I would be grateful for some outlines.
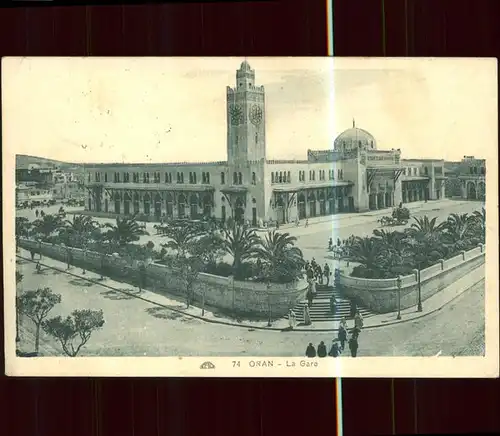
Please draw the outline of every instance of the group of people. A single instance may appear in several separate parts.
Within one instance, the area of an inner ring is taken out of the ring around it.
[[[363,319],[359,311],[354,318],[354,327],[351,331],[351,335],[349,339],[348,338],[347,320],[343,317],[339,325],[337,337],[333,339],[329,350],[328,351],[326,345],[323,340],[319,344],[316,349],[312,343],[307,346],[305,354],[307,358],[313,358],[317,357],[321,358],[329,356],[332,357],[339,357],[344,352],[346,344],[348,345],[351,357],[357,357],[359,346],[359,335],[363,327]]]

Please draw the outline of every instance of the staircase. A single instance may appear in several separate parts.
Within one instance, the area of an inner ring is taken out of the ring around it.
[[[344,317],[350,320],[350,301],[342,298],[333,286],[330,286],[317,284],[316,287],[317,292],[310,310],[311,322],[327,321],[338,322]],[[306,298],[297,303],[293,309],[296,315],[297,321],[299,323],[303,322],[303,307],[307,302]],[[336,313],[332,314],[330,310],[330,298],[334,293],[337,301]],[[358,310],[364,318],[365,318],[375,315],[366,309],[358,306]],[[288,314],[284,317],[288,319]]]

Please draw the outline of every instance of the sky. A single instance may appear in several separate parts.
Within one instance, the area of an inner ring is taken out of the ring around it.
[[[3,145],[10,151],[72,162],[193,162],[226,160],[226,86],[235,86],[236,72],[244,58],[2,58],[2,111]],[[264,85],[266,92],[266,138],[268,159],[306,159],[307,149],[327,149],[332,147],[335,137],[353,124],[368,131],[375,137],[379,149],[401,148],[403,158],[431,158],[459,160],[466,154],[484,158],[489,151],[497,149],[497,63],[491,59],[412,59],[300,58],[247,58],[256,73],[256,85]]]

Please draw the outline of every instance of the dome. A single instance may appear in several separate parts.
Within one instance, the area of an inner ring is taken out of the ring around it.
[[[246,61],[246,60],[242,62],[240,66],[240,70],[251,70],[250,64]]]
[[[353,127],[344,131],[335,139],[334,144],[334,149],[338,151],[349,150],[354,149],[360,146],[363,148],[376,150],[376,141],[374,137],[370,133],[365,130],[355,127],[353,122]]]

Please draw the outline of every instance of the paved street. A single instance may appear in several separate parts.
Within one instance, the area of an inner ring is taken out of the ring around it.
[[[48,269],[41,274],[35,274],[33,264],[27,262],[20,266],[24,275],[22,286],[26,290],[46,285],[62,295],[62,303],[51,312],[50,316],[69,314],[73,309],[103,309],[106,323],[102,330],[95,333],[81,355],[118,356],[178,356],[212,355],[243,356],[302,356],[308,343],[331,342],[332,333],[266,331],[212,324],[184,316],[141,300],[115,292],[98,284],[93,284],[61,272]],[[455,300],[436,313],[415,321],[363,331],[360,337],[359,356],[387,356],[391,355],[422,356],[434,355],[441,351],[442,355],[460,354],[470,352],[481,353],[484,336],[484,280],[466,291]],[[52,339],[44,336],[42,342],[42,351],[46,347],[61,349]],[[22,320],[23,330],[34,330],[29,320]]]

